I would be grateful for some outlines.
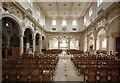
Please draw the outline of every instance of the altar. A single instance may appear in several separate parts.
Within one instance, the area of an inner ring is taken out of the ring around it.
[[[59,54],[59,58],[66,59],[70,59],[71,56],[72,58],[72,55],[67,53],[66,50],[63,50],[61,54]]]

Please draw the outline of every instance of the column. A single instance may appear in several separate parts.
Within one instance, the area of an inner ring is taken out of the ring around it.
[[[70,39],[68,42],[68,49],[70,49]]]
[[[40,49],[39,50],[41,54],[42,44],[41,36],[39,40],[39,45]]]
[[[107,41],[106,39],[107,46],[106,49],[106,53],[109,54],[109,36],[106,36]]]
[[[39,42],[37,51],[38,51],[39,54],[40,52],[40,36],[39,38]]]
[[[33,55],[34,57],[35,47],[35,38],[33,38],[33,46],[32,47]]]
[[[96,49],[97,41],[96,43],[97,39],[98,38],[94,38],[94,54],[96,54]]]
[[[40,43],[39,41],[40,46],[40,50],[39,48],[41,54],[42,52],[41,53],[42,45],[42,36],[40,36],[40,41],[39,39]]]
[[[58,49],[60,49],[60,40],[58,40]]]
[[[23,37],[25,36],[21,35],[20,36],[20,55],[24,53],[23,52],[24,46],[23,48],[24,44],[23,46],[24,42],[23,44]]]
[[[99,50],[102,50],[102,36],[100,34],[99,39]]]
[[[116,37],[113,37],[113,55],[116,55]]]
[[[87,40],[87,52],[89,52],[89,40]]]

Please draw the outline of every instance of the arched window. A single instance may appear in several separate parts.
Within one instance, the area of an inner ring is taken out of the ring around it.
[[[52,22],[52,26],[55,26],[56,24],[56,20],[53,20]]]
[[[90,7],[89,12],[89,16],[91,16],[93,14],[92,7]]]
[[[62,26],[66,26],[67,24],[66,20],[63,20],[62,22]]]
[[[106,39],[107,38],[103,39],[102,44],[102,48],[106,48],[106,41],[107,43]]]
[[[66,39],[62,39],[60,42],[60,49],[68,49],[68,40]]]
[[[78,25],[77,24],[76,20],[73,20],[72,25],[74,26]]]
[[[28,0],[28,2],[32,7],[33,5],[33,4],[32,0]]]
[[[97,5],[98,7],[101,3],[102,5],[103,0],[97,0]]]
[[[107,43],[106,38],[106,33],[104,29],[102,29],[98,32],[97,39],[97,50],[106,50]]]
[[[84,16],[84,23],[86,23],[86,16]]]

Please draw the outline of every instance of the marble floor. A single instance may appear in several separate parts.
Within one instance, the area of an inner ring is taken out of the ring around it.
[[[74,65],[70,59],[69,55],[67,58],[67,56],[63,56],[61,57],[60,57],[56,70],[56,75],[55,73],[54,81],[83,81],[84,80],[83,75],[79,75],[81,74],[77,71],[76,70],[74,66]]]

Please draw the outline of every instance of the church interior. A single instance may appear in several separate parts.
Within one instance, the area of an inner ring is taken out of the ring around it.
[[[0,62],[0,74],[1,78],[0,79],[1,83],[27,83],[55,82],[62,82],[67,81],[65,82],[99,83],[120,83],[120,1],[118,0],[59,0],[2,0],[0,3]]]

